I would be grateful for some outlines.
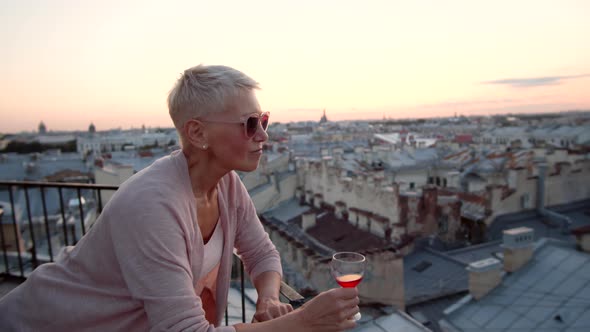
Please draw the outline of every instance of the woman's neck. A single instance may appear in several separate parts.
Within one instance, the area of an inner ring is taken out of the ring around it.
[[[214,198],[216,186],[223,176],[227,174],[230,170],[221,170],[219,166],[212,162],[206,150],[195,150],[191,151],[182,149],[187,161],[190,180],[191,180],[191,185],[195,198],[210,200]]]

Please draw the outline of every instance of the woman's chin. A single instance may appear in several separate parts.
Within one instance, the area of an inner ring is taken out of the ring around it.
[[[238,171],[247,172],[251,172],[255,171],[258,167],[258,162],[254,163],[252,163],[241,165],[239,165],[241,166],[235,169]]]

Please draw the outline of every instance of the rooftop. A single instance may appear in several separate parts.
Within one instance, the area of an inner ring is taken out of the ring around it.
[[[446,255],[427,248],[419,249],[404,257],[404,284],[406,305],[409,305],[466,291],[468,288],[466,268],[467,264]]]
[[[522,212],[509,214],[500,216],[493,221],[488,230],[488,239],[493,241],[502,239],[504,229],[505,230],[520,227],[524,227],[533,228],[537,240],[542,237],[551,238],[572,242],[576,239],[568,232],[564,232],[562,226],[552,224],[548,222],[534,210],[530,210]],[[549,209],[569,217],[572,222],[571,228],[573,229],[584,226],[590,225],[590,200],[585,200],[572,203],[550,207]]]
[[[590,281],[590,256],[586,253],[575,250],[572,244],[544,238],[538,242],[533,259],[520,270],[506,276],[501,284],[487,295],[478,301],[473,300],[469,295],[456,305],[448,309],[448,315],[441,324],[463,331],[579,331],[586,330],[590,324]]]
[[[316,216],[317,222],[315,226],[308,229],[308,234],[316,239],[323,244],[336,251],[361,251],[371,249],[388,247],[391,244],[379,237],[371,233],[361,230],[342,219],[337,219],[333,213],[329,212],[323,212]]]
[[[372,249],[389,247],[391,244],[383,239],[371,233],[359,229],[344,220],[338,218],[331,212],[312,208],[306,205],[299,205],[298,201],[293,199],[281,204],[276,208],[262,214],[267,220],[275,220],[274,225],[321,256],[330,256],[335,251],[360,251]],[[303,232],[301,228],[302,215],[305,213],[312,213],[316,215],[316,225]]]

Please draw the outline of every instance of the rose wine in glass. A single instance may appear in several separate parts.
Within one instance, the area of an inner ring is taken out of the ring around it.
[[[339,252],[334,254],[330,265],[332,274],[340,286],[344,288],[352,288],[357,286],[362,280],[364,274],[366,263],[366,258],[361,254],[353,252]],[[353,319],[358,321],[361,317],[360,312],[354,315]]]

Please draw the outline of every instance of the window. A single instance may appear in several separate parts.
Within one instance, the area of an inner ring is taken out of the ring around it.
[[[410,182],[409,187],[409,189],[414,189],[415,187],[415,183],[414,182]]]

